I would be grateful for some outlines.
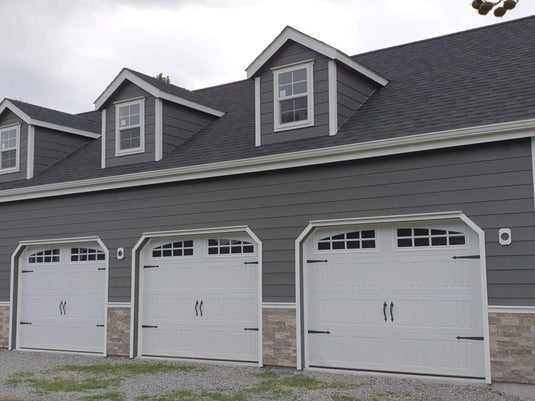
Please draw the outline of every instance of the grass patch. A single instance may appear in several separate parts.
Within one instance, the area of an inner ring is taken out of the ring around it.
[[[363,399],[349,396],[343,395],[333,395],[332,400],[335,401],[364,401]]]
[[[72,372],[96,376],[115,376],[123,378],[131,377],[144,374],[156,374],[174,372],[176,371],[187,372],[198,370],[196,367],[188,365],[153,364],[118,364],[114,365],[108,364],[103,364],[99,365],[69,365],[56,367],[55,370],[67,372]]]
[[[116,378],[100,378],[92,377],[81,379],[55,377],[51,378],[38,378],[34,376],[33,377],[29,377],[17,382],[17,384],[23,383],[33,388],[36,393],[43,394],[54,392],[86,392],[92,390],[105,389],[113,385],[119,384],[120,380]]]
[[[85,401],[124,401],[125,399],[123,394],[116,392],[110,392],[104,394],[85,396],[80,399],[80,400]]]
[[[189,391],[181,391],[159,396],[141,396],[136,398],[137,401],[248,401],[247,397],[240,393],[236,394],[228,394],[217,392],[208,392],[196,393]]]

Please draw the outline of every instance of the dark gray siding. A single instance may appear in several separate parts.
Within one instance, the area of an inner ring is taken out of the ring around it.
[[[0,174],[0,183],[4,182],[20,180],[26,179],[27,169],[27,153],[28,147],[27,137],[28,127],[18,116],[9,110],[5,110],[0,117],[0,127],[15,124],[21,124],[20,129],[20,139],[19,146],[20,144],[19,159],[19,172]]]
[[[104,192],[3,204],[0,208],[0,302],[9,300],[9,276],[10,256],[19,240],[45,238],[98,235],[111,250],[110,301],[128,301],[130,292],[130,251],[143,232],[152,231],[244,225],[250,226],[264,243],[264,301],[294,301],[294,241],[310,220],[432,212],[462,211],[486,231],[486,243],[490,305],[535,305],[535,221],[530,140],[518,140],[507,142],[448,149],[311,167]],[[498,244],[497,234],[500,227],[511,227],[513,235],[513,244],[505,247]],[[125,247],[128,257],[121,261],[114,258],[116,247]]]
[[[129,81],[125,81],[118,89],[110,99],[106,105],[106,166],[111,167],[121,165],[125,165],[155,160],[155,99],[148,93]],[[115,156],[115,107],[114,102],[122,101],[136,98],[145,97],[145,152],[131,155]]]
[[[266,144],[319,136],[328,135],[329,131],[328,124],[329,124],[328,87],[328,58],[303,46],[292,41],[288,41],[264,66],[259,72],[260,82],[261,124],[262,144]],[[314,126],[310,127],[278,132],[274,132],[274,102],[273,74],[271,68],[309,60],[314,60],[313,70],[314,100]]]
[[[34,175],[37,174],[87,143],[93,139],[40,127],[35,127],[34,144]]]
[[[191,137],[203,127],[213,121],[213,118],[203,113],[178,105],[163,101],[163,149],[164,153],[168,153]]]
[[[338,127],[341,127],[354,112],[359,109],[362,105],[373,93],[377,89],[374,85],[357,76],[355,71],[351,71],[339,63],[337,63],[337,93],[338,123]]]

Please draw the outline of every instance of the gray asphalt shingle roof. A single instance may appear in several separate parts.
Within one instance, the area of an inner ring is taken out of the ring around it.
[[[91,118],[89,118],[79,115],[75,115],[23,102],[11,99],[7,99],[22,111],[32,118],[38,120],[63,126],[90,132],[100,134],[100,123]]]
[[[358,62],[382,75],[390,81],[387,86],[378,90],[345,124],[336,135],[265,145],[255,148],[254,101],[254,81],[245,80],[195,91],[199,95],[223,106],[227,114],[213,122],[158,162],[152,162],[100,169],[100,139],[92,141],[57,164],[30,180],[1,184],[0,189],[28,186],[184,166],[245,158],[419,134],[473,126],[535,118],[535,53],[532,39],[535,35],[535,16],[509,22],[358,55],[353,57]]]

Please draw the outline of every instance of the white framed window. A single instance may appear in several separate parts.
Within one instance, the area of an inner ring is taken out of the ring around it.
[[[19,171],[20,126],[19,124],[14,126],[4,127],[0,128],[0,174]]]
[[[126,155],[144,152],[145,143],[144,116],[144,98],[115,103],[116,118],[115,119],[116,124],[115,147],[115,152],[116,156]]]
[[[375,230],[355,230],[353,231],[345,232],[325,237],[319,238],[317,242],[317,251],[347,250],[376,249],[376,234]]]
[[[30,255],[28,259],[28,263],[33,264],[56,263],[60,262],[60,248],[55,248],[53,249],[48,249],[39,251],[34,253]]]
[[[407,227],[405,228],[397,228],[396,232],[398,248],[411,248],[418,247],[418,248],[458,246],[464,246],[466,243],[466,238],[464,233],[447,229],[429,228],[423,228]]]
[[[279,131],[310,126],[314,125],[313,72],[313,61],[297,64],[273,69],[274,79],[274,130]]]
[[[155,258],[180,257],[187,256],[194,256],[194,249],[193,240],[185,240],[183,241],[177,241],[163,244],[152,249],[152,257]]]
[[[105,252],[101,250],[92,248],[85,248],[82,247],[78,248],[71,248],[71,262],[94,261],[101,261],[105,260]]]
[[[254,246],[252,242],[238,239],[224,238],[213,238],[208,240],[208,255],[220,255],[243,254],[254,253]]]

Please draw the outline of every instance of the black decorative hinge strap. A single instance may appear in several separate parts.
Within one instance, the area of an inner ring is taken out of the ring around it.
[[[326,263],[329,261],[325,259],[326,260],[319,260],[309,259],[305,261],[308,263]]]
[[[253,261],[247,262],[248,261],[244,262],[244,265],[257,265],[258,263],[258,261]]]
[[[21,273],[28,273],[33,272],[33,270],[22,270]]]
[[[466,340],[474,340],[483,341],[484,339],[484,337],[467,337],[457,336],[456,339],[461,340],[461,339]]]
[[[480,259],[480,255],[467,255],[465,256],[454,256],[451,258],[455,260],[458,259]]]
[[[97,324],[96,327],[104,327],[104,324]]]
[[[33,323],[29,322],[25,322],[21,321],[20,324],[21,325],[30,325]]]
[[[146,269],[155,268],[159,268],[159,265],[144,265],[143,268]]]
[[[154,325],[142,325],[142,328],[158,328],[158,326]]]
[[[244,331],[259,331],[259,329],[257,328],[244,328]]]
[[[311,334],[330,334],[330,331],[314,330],[308,330],[308,333]]]

